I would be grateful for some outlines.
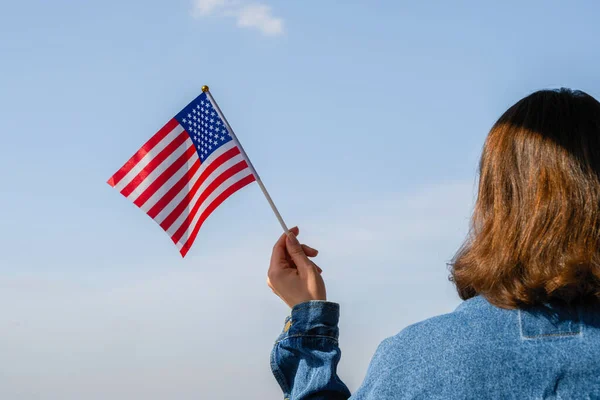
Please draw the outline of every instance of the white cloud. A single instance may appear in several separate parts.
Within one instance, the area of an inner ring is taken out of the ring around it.
[[[283,20],[272,15],[270,7],[262,4],[253,4],[251,5],[247,5],[240,9],[237,15],[237,23],[239,27],[254,28],[260,30],[263,34],[275,36],[283,33]]]
[[[196,17],[206,16],[211,14],[223,8],[228,4],[227,0],[195,0],[193,6],[192,14]]]
[[[230,0],[194,0],[192,11],[193,18],[200,18],[212,15],[233,18],[235,19],[238,27],[245,28],[256,29],[265,35],[270,36],[276,36],[284,33],[284,20],[273,15],[271,7],[265,4],[259,3],[246,4],[242,2]]]

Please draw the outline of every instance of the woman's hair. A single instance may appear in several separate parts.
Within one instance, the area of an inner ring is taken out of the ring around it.
[[[454,282],[461,299],[466,299],[483,294],[491,303],[504,308],[513,308],[555,301],[574,302],[597,302],[600,298],[600,103],[585,92],[561,89],[538,91],[521,100],[506,111],[492,128],[485,142],[479,168],[479,186],[469,236],[452,261],[450,280]]]

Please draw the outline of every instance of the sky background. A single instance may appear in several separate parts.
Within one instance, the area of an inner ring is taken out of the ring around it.
[[[540,88],[568,86],[600,97],[599,4],[593,1],[394,1],[172,0],[0,1],[0,309],[0,398],[8,400],[255,399],[279,399],[282,395],[269,369],[269,353],[289,310],[265,285],[271,246],[282,232],[257,184],[236,193],[206,221],[189,255],[183,260],[166,234],[151,220],[105,182],[152,135],[200,92],[201,85],[207,84],[244,145],[289,226],[300,225],[302,240],[322,251],[316,261],[323,269],[330,300],[341,303],[340,342],[343,354],[338,373],[353,391],[359,386],[378,342],[417,321],[453,310],[460,302],[447,278],[447,265],[465,236],[475,193],[477,161],[488,130],[501,113],[522,97]]]

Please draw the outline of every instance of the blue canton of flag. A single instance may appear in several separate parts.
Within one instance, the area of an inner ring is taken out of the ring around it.
[[[199,156],[202,161],[215,151],[219,147],[232,139],[223,122],[214,109],[210,101],[207,97],[206,93],[202,93],[178,114],[175,118],[186,130],[190,135],[198,152]]]

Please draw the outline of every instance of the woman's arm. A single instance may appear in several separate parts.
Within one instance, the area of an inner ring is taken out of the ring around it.
[[[284,330],[277,341],[271,355],[271,368],[287,399],[292,400],[344,400],[350,398],[350,392],[337,376],[336,370],[340,357],[340,350],[337,342],[338,334],[339,304],[326,302],[326,291],[324,282],[321,276],[322,270],[308,257],[315,257],[318,251],[305,245],[301,245],[296,238],[299,232],[298,228],[294,228],[280,237],[273,249],[267,280],[269,286],[292,310],[290,317],[286,318]]]
[[[271,354],[271,368],[275,377],[284,393],[285,398],[291,400],[347,400],[350,396],[350,391],[337,375],[336,370],[341,354],[338,344],[338,332],[339,304],[325,301],[308,301],[294,306],[290,316],[286,318],[284,330],[277,340]]]
[[[345,400],[350,398],[350,393],[347,387],[338,377],[336,371],[341,354],[337,341],[338,333],[339,305],[326,301],[325,285],[321,275],[322,270],[308,258],[317,255],[318,251],[300,243],[296,238],[299,229],[294,228],[279,238],[273,249],[267,282],[270,288],[292,309],[290,317],[286,318],[284,330],[276,342],[271,355],[271,368],[285,395],[287,400]],[[385,400],[371,383],[379,379],[384,371],[377,367],[368,369],[373,377],[366,380],[369,384],[361,388],[352,398],[358,400]]]
[[[287,400],[387,400],[437,398],[439,377],[435,375],[436,370],[430,368],[435,359],[431,353],[426,359],[423,355],[430,346],[428,342],[420,343],[413,340],[406,342],[406,334],[386,339],[380,344],[371,361],[364,382],[352,396],[346,386],[337,375],[337,366],[341,356],[338,340],[339,304],[326,301],[325,285],[321,275],[322,270],[308,258],[316,256],[318,251],[299,243],[296,238],[299,229],[294,228],[281,237],[274,247],[267,282],[269,286],[292,309],[291,314],[285,321],[284,329],[275,344],[271,354],[271,368]],[[419,338],[424,335],[413,336]]]

